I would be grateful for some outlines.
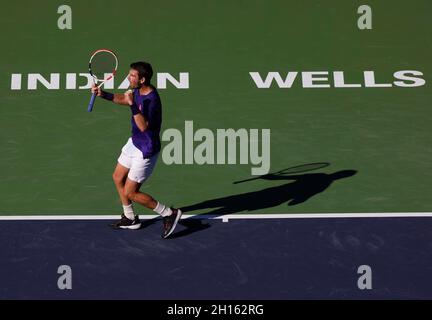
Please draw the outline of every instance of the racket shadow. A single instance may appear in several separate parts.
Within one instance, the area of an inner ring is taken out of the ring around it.
[[[262,179],[272,181],[287,181],[283,184],[251,192],[244,193],[208,200],[180,208],[184,213],[196,211],[211,210],[200,215],[207,215],[218,216],[247,211],[252,211],[274,207],[285,203],[289,206],[297,205],[305,202],[311,198],[325,191],[334,181],[348,178],[356,174],[357,170],[342,170],[330,174],[324,173],[311,173],[283,175],[275,175],[269,174],[259,177]],[[196,222],[192,222],[192,220],[203,221],[195,217],[182,220],[182,224],[186,226],[186,230],[182,230],[176,237],[184,236],[199,231],[207,229],[210,225],[204,227],[204,224],[201,225]],[[189,229],[187,224],[190,224]]]

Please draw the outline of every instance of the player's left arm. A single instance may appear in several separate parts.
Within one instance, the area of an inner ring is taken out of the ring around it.
[[[143,132],[148,128],[152,121],[158,122],[158,120],[160,117],[160,100],[158,99],[152,99],[148,105],[147,107],[148,109],[148,118],[143,115],[136,104],[133,100],[130,100],[131,102],[130,106],[134,119],[135,122],[140,131]]]
[[[147,129],[148,125],[148,121],[147,120],[141,112],[135,102],[133,98],[133,94],[132,90],[127,90],[124,95],[126,104],[129,105],[134,118],[134,120],[137,126],[141,132],[143,132]]]
[[[133,114],[134,120],[137,126],[141,132],[144,132],[148,127],[148,122],[146,118],[144,116],[139,110],[137,106],[136,108],[138,113],[134,113],[135,111],[133,110],[134,106],[134,104],[131,108]]]

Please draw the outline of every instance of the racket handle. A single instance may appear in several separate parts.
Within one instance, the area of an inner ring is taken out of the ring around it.
[[[90,100],[87,111],[90,112],[92,111],[96,96],[96,93],[93,93]]]

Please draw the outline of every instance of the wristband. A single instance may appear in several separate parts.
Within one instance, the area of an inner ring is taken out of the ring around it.
[[[133,115],[139,114],[140,112],[140,111],[137,105],[135,103],[131,105],[130,108]]]
[[[102,91],[101,92],[101,98],[111,101],[113,101],[114,97],[114,94],[108,92]]]

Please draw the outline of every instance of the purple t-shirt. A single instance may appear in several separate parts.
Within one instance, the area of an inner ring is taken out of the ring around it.
[[[162,118],[162,107],[160,98],[157,90],[153,87],[153,91],[145,95],[141,95],[138,88],[133,90],[134,103],[136,104],[148,123],[148,126],[144,132],[140,131],[135,122],[133,115],[131,116],[132,132],[132,142],[142,153],[144,158],[149,158],[158,153],[161,148],[160,133]]]

